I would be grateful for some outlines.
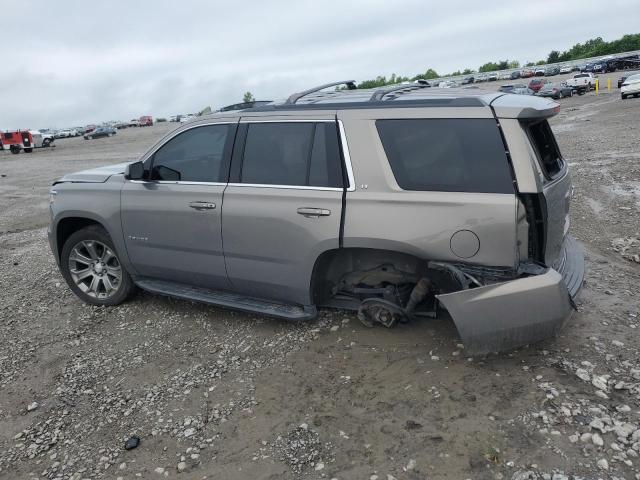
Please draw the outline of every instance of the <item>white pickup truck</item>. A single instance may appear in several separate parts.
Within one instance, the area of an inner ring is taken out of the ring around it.
[[[567,86],[571,87],[575,92],[576,90],[579,94],[583,94],[589,91],[595,87],[596,80],[595,76],[591,73],[577,73],[571,79],[567,79],[566,82]]]

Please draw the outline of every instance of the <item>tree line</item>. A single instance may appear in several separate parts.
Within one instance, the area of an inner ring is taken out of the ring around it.
[[[561,52],[554,50],[550,52],[546,60],[542,59],[535,62],[527,62],[522,66],[526,67],[600,56],[636,50],[640,50],[640,34],[627,34],[619,39],[607,42],[600,37],[588,40],[583,43],[578,43],[566,51]],[[425,80],[448,77],[520,68],[522,64],[518,61],[509,59],[493,62],[488,62],[482,65],[476,70],[468,68],[445,74],[441,74],[429,67],[424,73],[420,73],[412,77],[393,74],[388,78],[384,76],[378,76],[373,79],[365,80],[357,84],[358,88],[374,88],[387,85],[423,79]]]

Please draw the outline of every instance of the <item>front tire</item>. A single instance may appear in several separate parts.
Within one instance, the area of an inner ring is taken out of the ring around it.
[[[89,226],[74,232],[66,241],[62,249],[60,261],[60,270],[65,280],[73,292],[85,303],[102,306],[113,306],[121,303],[128,299],[135,290],[135,286],[130,276],[122,265],[119,257],[107,232],[101,226]]]
[[[621,93],[621,98],[622,100],[626,100],[627,96],[628,95],[622,94]]]

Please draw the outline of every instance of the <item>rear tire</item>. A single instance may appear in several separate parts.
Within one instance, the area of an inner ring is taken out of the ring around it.
[[[621,98],[622,100],[626,100],[627,96],[628,95],[622,94],[621,93]]]
[[[112,306],[120,304],[129,298],[135,290],[135,286],[130,276],[122,265],[109,235],[102,227],[94,225],[86,227],[75,232],[66,240],[62,249],[60,260],[60,270],[65,280],[73,292],[85,303],[102,306]]]
[[[11,145],[10,148],[10,150],[12,154],[16,154],[20,153],[21,148],[15,145]]]

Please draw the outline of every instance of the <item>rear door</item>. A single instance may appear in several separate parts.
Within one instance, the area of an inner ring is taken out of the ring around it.
[[[231,123],[200,124],[184,129],[169,139],[144,161],[149,178],[144,181],[126,181],[122,191],[121,206],[122,224],[128,255],[138,275],[217,289],[223,289],[228,287],[223,254],[221,228],[221,210],[237,119]]]
[[[259,118],[241,118],[233,159],[230,182],[225,192],[223,211],[223,232],[227,272],[235,290],[248,295],[304,305],[312,303],[310,296],[310,279],[315,261],[322,252],[339,247],[339,240],[343,191],[343,178],[335,116],[320,115],[301,121],[293,121],[285,117]]]

